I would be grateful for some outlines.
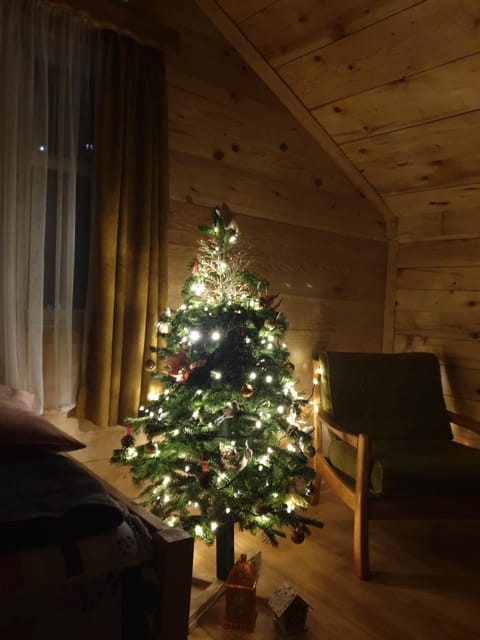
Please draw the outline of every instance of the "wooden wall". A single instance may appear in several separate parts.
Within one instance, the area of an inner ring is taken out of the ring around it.
[[[167,68],[170,120],[170,181],[171,199],[169,303],[174,308],[180,303],[179,292],[187,275],[186,264],[194,257],[199,236],[198,223],[209,221],[211,206],[225,201],[237,214],[242,237],[250,247],[253,269],[270,280],[272,293],[279,293],[290,324],[287,342],[304,391],[311,389],[311,357],[321,348],[363,350],[381,348],[384,298],[386,250],[384,220],[358,192],[324,153],[213,28],[192,2],[182,0],[169,7],[145,5],[161,20],[178,29],[181,36],[181,53],[167,52]]]
[[[306,113],[315,118],[398,218],[398,260],[394,348],[399,351],[426,350],[437,352],[442,362],[444,387],[450,408],[480,417],[480,92],[479,88],[480,54],[480,5],[477,0],[376,0],[329,2],[310,0],[250,0],[240,3],[233,0],[196,0],[207,7],[220,6],[244,36],[303,104]]]

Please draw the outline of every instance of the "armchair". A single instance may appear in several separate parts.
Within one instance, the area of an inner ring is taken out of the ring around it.
[[[319,380],[317,387],[317,474],[354,513],[353,551],[355,571],[362,580],[370,578],[368,538],[369,521],[376,519],[480,518],[480,451],[454,441],[451,426],[452,422],[480,434],[480,423],[470,418],[462,417],[447,410],[442,393],[439,364],[436,355],[429,353],[357,353],[323,352],[314,363]],[[324,452],[321,440],[322,422],[331,436],[328,448]]]

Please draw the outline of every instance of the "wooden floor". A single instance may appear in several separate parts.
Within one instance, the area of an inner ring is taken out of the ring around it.
[[[276,550],[247,533],[236,532],[236,555],[253,550],[262,551],[262,564],[257,593],[258,618],[254,633],[242,633],[223,629],[225,603],[223,597],[201,617],[199,626],[190,633],[191,640],[232,640],[241,639],[270,640],[283,638],[274,625],[267,602],[270,595],[283,582],[289,582],[312,606],[308,616],[306,631],[290,638],[312,640],[480,640],[480,520],[465,522],[374,522],[371,527],[371,565],[374,579],[363,583],[354,576],[352,568],[352,514],[339,500],[326,490],[321,493],[320,504],[310,510],[312,514],[325,522],[325,529],[315,531],[302,545],[296,545],[287,538]],[[88,449],[78,452],[78,456],[98,473],[125,490],[129,482],[122,469],[109,466],[107,458],[124,431],[114,427],[100,433],[86,425],[76,425],[70,420],[67,424],[57,420],[68,431],[89,443]],[[194,566],[199,573],[211,573],[215,566],[215,549],[196,542]]]

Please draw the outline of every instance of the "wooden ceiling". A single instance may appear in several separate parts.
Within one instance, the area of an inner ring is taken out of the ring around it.
[[[399,219],[399,239],[404,241],[425,236],[479,234],[480,177],[480,2],[473,0],[346,0],[340,2],[311,0],[195,0],[200,7],[244,58],[352,180],[388,219],[389,210]]]

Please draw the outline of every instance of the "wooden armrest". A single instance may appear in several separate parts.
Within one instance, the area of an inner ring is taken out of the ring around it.
[[[318,411],[318,415],[321,420],[326,423],[331,431],[338,437],[347,443],[355,448],[358,448],[358,443],[359,439],[357,435],[355,435],[345,432],[342,427],[337,424],[330,415],[320,408]]]
[[[461,415],[450,411],[446,411],[451,422],[457,425],[467,429],[475,433],[480,434],[480,422],[470,417]]]

